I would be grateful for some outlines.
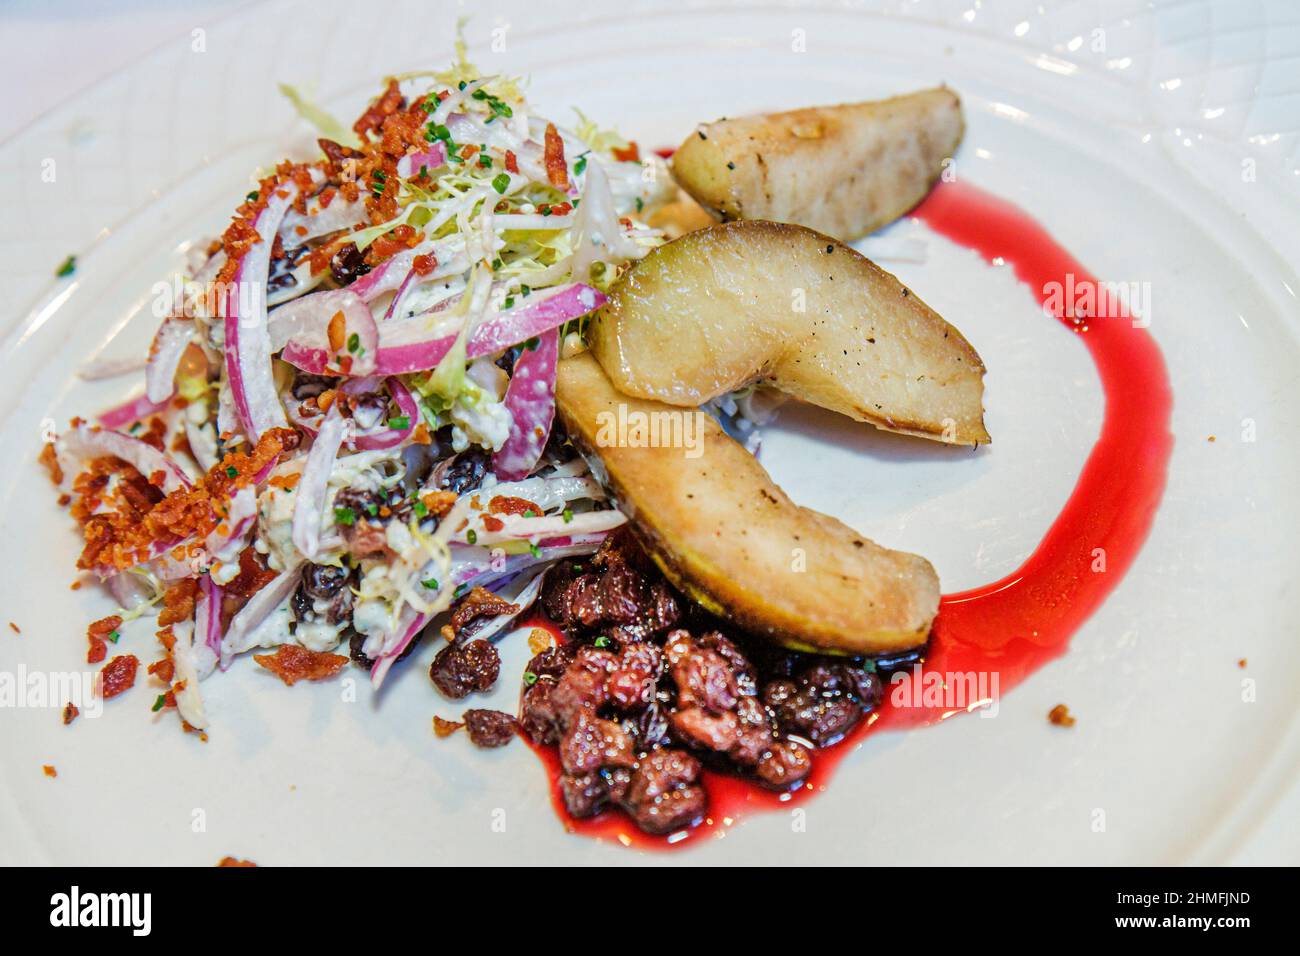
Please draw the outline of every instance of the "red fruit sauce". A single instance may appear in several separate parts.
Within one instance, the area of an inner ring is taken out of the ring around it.
[[[1003,694],[1067,648],[1071,637],[1121,580],[1143,544],[1163,493],[1173,440],[1169,430],[1172,396],[1160,349],[1145,328],[1136,328],[1121,303],[1101,301],[1102,310],[1076,310],[1074,303],[1049,301],[1052,282],[1066,289],[1098,288],[1096,279],[1040,225],[1014,205],[966,184],[940,185],[912,214],[934,231],[991,259],[1003,259],[1054,317],[1083,342],[1096,365],[1106,397],[1102,433],[1088,457],[1069,500],[1031,556],[1013,574],[975,589],[943,596],[920,675],[955,673],[998,673],[998,691]],[[792,793],[773,793],[743,779],[706,770],[703,781],[709,797],[709,815],[700,826],[665,837],[644,834],[619,810],[581,821],[569,817],[560,798],[556,748],[534,747],[548,768],[555,807],[571,832],[645,849],[674,848],[725,836],[733,824],[752,812],[793,806],[826,788],[838,762],[872,732],[933,724],[970,709],[942,705],[895,707],[890,701],[892,688],[887,683],[883,704],[838,744],[813,752],[814,769],[802,786]],[[1096,549],[1104,549],[1104,574],[1093,571]]]

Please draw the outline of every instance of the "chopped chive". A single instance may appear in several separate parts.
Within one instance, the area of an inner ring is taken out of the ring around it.
[[[529,551],[534,558],[540,558],[542,553],[540,547],[535,543],[529,543]]]
[[[529,351],[535,351],[540,345],[540,337],[534,337],[529,339],[525,343],[525,348]]]
[[[367,513],[373,517],[378,515],[379,511],[378,505],[372,503],[367,505],[366,508]]]
[[[531,509],[528,509],[523,512],[522,517],[526,518],[537,517],[536,512]]]
[[[572,510],[567,508],[563,511],[562,516],[564,523],[572,523],[574,516]]]
[[[537,683],[539,678],[538,675],[530,671],[525,671],[523,674],[523,681],[526,686],[532,686]]]
[[[597,636],[594,642],[594,646],[598,648],[608,648],[611,644],[610,639],[606,636]]]
[[[466,538],[468,543],[472,545],[476,543],[477,539],[477,532],[473,529],[469,529],[466,534]]]
[[[141,422],[136,422],[130,426],[129,431],[132,434],[137,434],[143,427]]]
[[[643,211],[644,205],[643,199],[640,197],[636,197],[635,202],[637,212],[639,213]]]
[[[510,308],[514,306],[515,300],[513,296],[509,296],[504,300],[503,304],[505,308]]]
[[[502,173],[493,178],[491,185],[499,194],[503,194],[510,185],[510,177],[508,173]]]
[[[438,580],[433,578],[422,581],[422,586],[427,589],[432,590],[438,590],[440,586]]]
[[[396,430],[407,430],[410,426],[410,420],[409,416],[395,416],[388,419],[387,424],[389,429]]]
[[[109,641],[115,644],[119,641],[121,635],[119,631],[113,630],[108,636]]]
[[[344,507],[337,507],[334,509],[335,523],[345,526],[350,526],[354,524],[355,520],[355,513],[352,508]]]
[[[487,168],[491,168],[493,164],[492,156],[485,151],[479,153],[478,164],[479,162],[480,167]]]
[[[587,154],[585,153],[579,156],[574,165],[574,171],[575,175],[581,175],[585,170],[587,163]]]
[[[246,196],[246,200],[250,202],[256,202],[259,198],[259,190],[254,190],[249,192]]]
[[[359,333],[352,333],[347,340],[347,347],[348,351],[353,353],[357,352],[360,347]]]
[[[59,267],[56,271],[56,276],[61,278],[69,276],[75,271],[76,265],[76,255],[69,255]]]
[[[413,511],[417,517],[422,518],[426,517],[428,514],[428,509],[423,502],[417,500],[413,506]]]
[[[239,473],[237,468],[233,466],[228,466],[225,470],[228,477],[233,479],[237,477]]]
[[[151,708],[152,712],[158,712],[165,706],[166,700],[166,694],[160,694],[155,701]]]

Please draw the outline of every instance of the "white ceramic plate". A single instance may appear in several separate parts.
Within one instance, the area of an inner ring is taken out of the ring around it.
[[[880,3],[855,8],[658,4],[486,4],[472,12],[471,53],[486,70],[531,73],[533,99],[555,116],[575,105],[646,144],[675,144],[700,120],[762,109],[875,97],[946,81],[963,95],[969,130],[957,159],[958,176],[1022,205],[1101,278],[1150,283],[1152,331],[1170,368],[1175,444],[1166,494],[1145,548],[1123,582],[1075,637],[1070,652],[1003,699],[997,719],[962,718],[909,734],[874,735],[843,763],[831,790],[808,803],[802,829],[782,813],[756,816],[679,856],[643,856],[567,834],[551,811],[542,768],[524,745],[478,753],[462,738],[434,740],[429,717],[460,712],[429,687],[425,647],[373,701],[363,680],[286,688],[245,660],[204,688],[215,729],[205,745],[148,711],[156,693],[142,686],[108,704],[104,717],[62,727],[57,708],[0,708],[0,862],[211,864],[228,853],[263,863],[621,862],[1132,863],[1299,860],[1300,836],[1284,822],[1298,805],[1300,650],[1294,638],[1298,449],[1295,106],[1273,65],[1300,51],[1300,30],[1277,23],[1280,5],[1146,6],[1004,4]],[[278,79],[308,86],[341,115],[353,115],[382,74],[444,62],[460,7],[411,2],[383,11],[315,0],[247,10],[181,40],[60,109],[0,148],[8,313],[0,369],[1,520],[7,549],[0,589],[0,672],[82,670],[85,626],[114,606],[97,588],[69,591],[79,541],[36,463],[44,423],[96,411],[138,387],[133,379],[87,384],[75,372],[87,359],[140,353],[153,329],[149,287],[176,267],[185,242],[219,230],[255,167],[311,140],[273,90]],[[841,517],[883,542],[931,556],[948,592],[996,579],[1028,556],[1068,495],[1101,424],[1101,393],[1089,356],[1008,273],[904,220],[890,234],[926,239],[926,261],[884,263],[966,333],[987,361],[990,449],[974,455],[865,432],[808,410],[789,410],[765,440],[764,462],[798,501]],[[501,688],[483,705],[511,708],[527,649],[507,639]],[[120,644],[146,662],[157,656],[151,626],[141,621]],[[1068,733],[1049,726],[1045,712],[1064,700],[1080,720]],[[75,277],[55,284],[49,275],[69,251],[81,254]],[[47,159],[58,169],[53,184],[39,179]]]

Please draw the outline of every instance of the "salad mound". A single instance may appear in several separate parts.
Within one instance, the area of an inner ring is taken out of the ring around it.
[[[582,118],[573,130],[532,113],[518,79],[480,74],[460,47],[449,70],[392,78],[348,131],[290,89],[295,106],[322,129],[319,156],[305,162],[285,161],[259,178],[223,234],[193,261],[150,346],[143,394],[89,422],[76,419],[42,456],[85,538],[78,566],[105,581],[119,603],[118,622],[157,611],[164,658],[149,671],[171,685],[160,706],[176,708],[187,730],[207,727],[200,683],[246,651],[274,649],[257,660],[289,683],[337,674],[342,650],[369,667],[375,688],[437,615],[480,587],[502,596],[478,636],[502,630],[535,602],[544,569],[560,557],[591,554],[626,518],[612,506],[582,458],[552,429],[558,357],[581,348],[581,325],[623,269],[664,240],[640,219],[676,196],[662,160]]]

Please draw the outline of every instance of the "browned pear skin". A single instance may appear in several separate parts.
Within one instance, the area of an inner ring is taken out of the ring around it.
[[[953,156],[965,132],[960,100],[950,89],[934,88],[888,99],[725,119],[700,125],[672,155],[673,176],[699,203],[723,220],[764,219],[801,224],[846,241],[857,239],[900,217],[919,203],[942,174],[945,162]]]
[[[620,394],[590,354],[582,354],[559,363],[556,408],[569,437],[583,450],[645,547],[670,580],[692,600],[750,632],[795,649],[845,655],[885,654],[913,648],[925,642],[938,607],[940,587],[934,568],[923,557],[884,548],[834,518],[794,504],[750,453],[730,438],[708,414]],[[624,422],[661,422],[660,435],[681,435],[679,447],[634,447],[635,442],[618,440],[620,405]]]
[[[983,361],[963,335],[893,276],[848,246],[799,225],[744,220],[690,232],[658,248],[627,270],[615,283],[604,306],[589,320],[588,337],[594,353],[619,391],[676,405],[695,406],[752,383],[772,386],[792,396],[886,430],[957,444],[976,445],[991,440],[983,422]]]

